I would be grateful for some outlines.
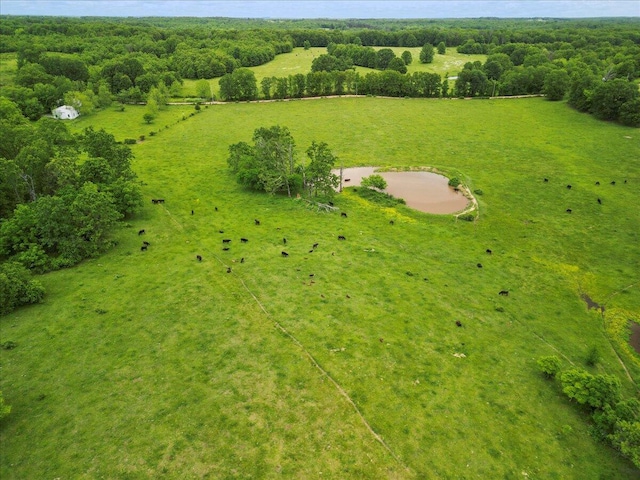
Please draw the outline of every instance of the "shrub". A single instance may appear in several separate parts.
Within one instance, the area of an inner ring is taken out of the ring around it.
[[[145,140],[145,136],[144,135],[140,135],[139,139],[140,141],[144,141]]]
[[[593,375],[583,370],[574,368],[563,373],[560,378],[563,387],[563,391],[569,398],[574,399],[581,404],[586,404],[593,408],[598,408],[602,409],[606,405],[614,405],[619,401],[620,397],[621,383],[617,377],[610,375]]]
[[[12,311],[17,307],[26,304],[37,303],[41,301],[44,296],[45,291],[40,282],[31,278],[31,273],[23,266],[16,262],[5,262],[0,267],[0,315],[7,314]]]
[[[457,218],[464,221],[473,222],[475,219],[475,215],[471,213],[466,213],[468,214],[463,214],[458,216]]]
[[[124,144],[129,145],[136,144],[136,139],[135,139],[128,138],[124,139]]]
[[[479,196],[482,196],[483,195],[483,191],[481,189],[477,189],[473,191],[473,193]]]
[[[540,369],[545,375],[547,378],[551,378],[555,377],[560,370],[561,364],[561,360],[556,356],[547,356],[539,358],[537,362]]]
[[[600,358],[600,353],[595,345],[589,351],[586,356],[585,361],[588,366],[594,366],[599,362]]]
[[[448,185],[451,186],[455,188],[459,186],[461,182],[458,177],[453,177],[449,180]]]

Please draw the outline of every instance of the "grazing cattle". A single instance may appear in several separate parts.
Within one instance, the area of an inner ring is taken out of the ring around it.
[[[341,212],[341,217],[345,217],[346,219],[347,215],[345,212],[344,212]]]
[[[223,239],[222,242],[224,244],[229,244],[231,241],[231,239]]]
[[[499,292],[499,295],[502,296],[508,296],[509,294],[509,292],[505,290],[503,290]]]
[[[548,179],[546,178],[545,177],[543,181],[545,182],[543,183],[548,183]]]
[[[483,268],[483,265],[480,263],[478,263],[477,266],[477,268]]]
[[[319,243],[314,243],[312,247],[314,249],[316,249],[319,245]]]
[[[215,209],[213,210],[218,211],[218,207],[217,206],[213,208]]]
[[[244,238],[239,239],[241,240],[241,243],[247,243],[248,241],[248,239]]]
[[[152,199],[152,203],[154,204],[158,204],[163,203],[166,201],[163,199]]]
[[[566,210],[566,214],[567,213],[571,214],[572,212],[572,208],[571,210],[570,208]]]
[[[383,338],[379,338],[379,341],[382,343],[384,343],[384,339]]]
[[[146,241],[143,241],[143,245],[148,246],[150,246],[150,243]]]
[[[144,245],[142,245],[140,249],[142,251],[146,251],[148,248],[148,246]]]
[[[625,184],[627,184],[627,180],[625,178],[624,183]]]
[[[600,184],[599,180],[598,182],[597,180],[595,183],[596,186],[599,186]]]
[[[223,230],[219,230],[219,233],[222,234],[225,232]]]
[[[333,207],[334,205],[334,203],[330,201],[328,203],[329,206]]]
[[[346,240],[345,236],[339,235],[338,238],[338,240]]]
[[[256,225],[260,225],[260,220],[256,219],[254,219],[255,226]]]
[[[286,257],[290,256],[289,255],[287,252],[283,251],[281,252],[281,256]]]
[[[309,274],[309,277],[314,277],[314,275],[316,274],[313,273]]]
[[[314,252],[313,248],[311,251],[310,249],[308,253],[313,253]]]
[[[492,250],[491,249],[487,249],[486,252],[486,253],[490,255],[492,254]]]
[[[240,261],[240,263],[244,263],[245,259],[243,256]]]
[[[228,247],[223,247],[222,250],[224,251],[228,251],[231,249]]]
[[[455,322],[457,327],[462,327],[462,323],[458,320]]]
[[[140,229],[142,230],[139,230],[138,235],[142,235],[146,233],[144,229]]]
[[[395,221],[394,223],[394,220],[391,220],[389,221],[390,225],[394,225]]]
[[[227,267],[227,273],[231,273],[232,270],[231,267]]]
[[[197,255],[196,257],[198,261],[199,262],[203,261],[202,260],[202,256],[201,255]]]
[[[597,199],[598,204],[602,204],[602,202],[600,198]]]
[[[567,185],[567,189],[571,189],[573,187],[571,185]]]
[[[611,181],[611,185],[616,185],[616,182],[615,181]]]
[[[287,240],[288,239],[284,238],[282,240],[284,245],[285,244],[286,245],[287,244]]]

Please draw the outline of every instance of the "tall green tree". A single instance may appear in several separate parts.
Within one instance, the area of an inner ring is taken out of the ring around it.
[[[432,63],[434,58],[434,49],[433,45],[429,44],[425,44],[422,48],[420,52],[420,62],[423,63]]]
[[[234,101],[253,100],[257,98],[258,93],[257,83],[254,72],[246,68],[238,68],[231,73],[223,76],[220,80],[220,93],[223,98],[230,101]]]
[[[310,162],[304,169],[304,185],[309,197],[320,194],[330,197],[334,196],[335,190],[339,184],[339,176],[332,173],[332,169],[334,168],[338,158],[333,154],[325,142],[316,143],[314,140],[306,152]]]

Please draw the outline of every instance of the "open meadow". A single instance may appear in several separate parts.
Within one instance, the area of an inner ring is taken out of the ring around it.
[[[626,396],[638,395],[640,357],[606,332],[608,320],[617,316],[640,322],[640,132],[578,113],[563,103],[538,98],[498,100],[338,98],[206,106],[192,117],[193,106],[169,106],[151,126],[142,122],[143,106],[127,106],[123,113],[111,108],[68,125],[75,132],[89,125],[111,131],[117,139],[146,137],[132,148],[145,199],[143,209],[114,235],[119,244],[102,257],[40,277],[47,291],[44,303],[21,308],[0,320],[0,339],[18,344],[14,350],[0,350],[0,389],[12,410],[0,428],[0,479],[34,478],[186,478],[605,479],[637,478],[638,471],[617,453],[590,436],[588,415],[563,395],[558,383],[545,379],[535,362],[540,356],[559,355],[565,369],[574,366],[619,376]],[[333,200],[341,213],[320,211],[306,200],[249,192],[238,185],[227,169],[228,145],[250,140],[256,127],[287,126],[295,139],[300,159],[312,141],[327,142],[342,166],[432,166],[454,173],[478,194],[479,218],[473,222],[370,203],[349,188]],[[587,308],[582,293],[607,307],[604,315]],[[596,366],[587,366],[586,359],[593,346],[601,353]],[[142,240],[150,242],[149,251],[139,251]]]

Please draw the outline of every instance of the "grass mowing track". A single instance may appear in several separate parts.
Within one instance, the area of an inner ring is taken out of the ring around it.
[[[212,106],[178,123],[187,107],[170,107],[165,113],[169,128],[133,147],[146,201],[143,211],[116,235],[119,245],[103,257],[41,278],[48,291],[45,303],[17,311],[0,322],[1,338],[19,344],[13,351],[0,351],[0,387],[13,410],[1,430],[1,478],[249,478],[522,478],[629,478],[635,473],[628,463],[590,437],[585,416],[537,371],[536,358],[554,353],[581,367],[590,348],[597,345],[603,360],[589,371],[620,376],[628,396],[636,393],[604,333],[602,317],[586,310],[581,293],[631,315],[638,315],[640,259],[638,196],[640,179],[638,130],[605,123],[543,99],[473,101],[358,98]],[[312,140],[326,141],[345,166],[426,165],[458,170],[472,189],[481,189],[479,221],[472,223],[410,211],[376,207],[348,190],[334,201],[349,217],[317,212],[303,201],[243,191],[226,172],[227,146],[250,139],[255,128],[277,124],[290,128],[301,156]],[[118,139],[140,136],[143,108],[127,107],[126,112],[104,111],[90,119],[97,128],[109,125]],[[330,382],[307,359],[301,349],[274,326],[274,320],[290,331],[348,394],[400,461],[385,451]],[[633,359],[622,357],[636,382],[640,371]],[[152,247],[140,253],[141,227]],[[230,251],[222,251],[222,238],[232,238]],[[165,205],[150,205],[149,198],[165,197]],[[266,316],[247,289],[262,303]]]

